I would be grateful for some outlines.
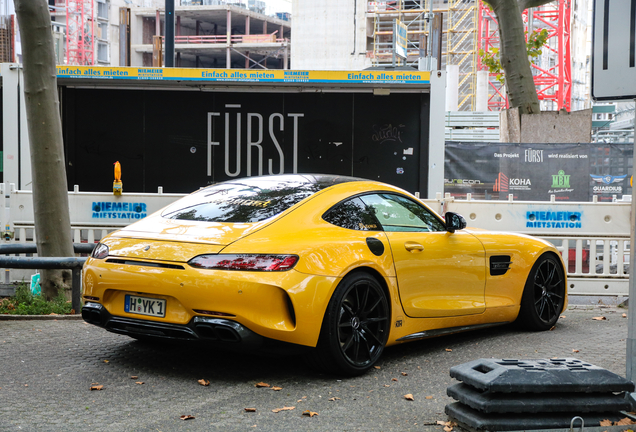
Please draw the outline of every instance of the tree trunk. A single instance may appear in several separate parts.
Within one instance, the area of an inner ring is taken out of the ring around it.
[[[520,113],[540,113],[540,106],[533,79],[525,41],[524,27],[520,7],[517,0],[486,0],[492,7],[498,21],[500,40],[500,60],[504,73],[509,103],[510,108],[520,107]]]
[[[27,120],[30,142],[35,231],[38,255],[45,257],[73,257],[73,247],[72,243],[62,129],[60,116],[53,40],[49,8],[47,0],[13,0],[20,30],[23,55],[24,81]],[[70,271],[50,270],[42,272],[41,285],[43,294],[49,299],[57,295],[60,288],[66,290],[66,296],[70,295]]]

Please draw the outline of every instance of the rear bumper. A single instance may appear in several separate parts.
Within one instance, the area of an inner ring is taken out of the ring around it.
[[[102,304],[89,302],[82,309],[82,318],[87,322],[103,328],[111,332],[141,338],[147,338],[171,340],[194,341],[210,342],[243,349],[257,349],[261,347],[265,338],[248,329],[239,323],[225,319],[196,316],[191,319],[189,323],[184,325],[121,317],[110,314]]]

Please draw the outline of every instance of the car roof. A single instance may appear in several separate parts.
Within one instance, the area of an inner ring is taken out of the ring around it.
[[[324,174],[281,174],[279,175],[270,175],[246,177],[239,179],[234,179],[215,184],[210,186],[222,184],[232,184],[257,185],[260,183],[280,183],[289,182],[309,184],[316,184],[322,189],[333,185],[350,182],[359,181],[370,181],[362,178],[347,176]]]

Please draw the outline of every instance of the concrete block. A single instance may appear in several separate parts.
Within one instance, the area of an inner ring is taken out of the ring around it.
[[[500,142],[517,143],[591,143],[592,110],[588,109],[569,113],[565,111],[550,111],[533,114],[520,114],[518,107],[500,111]]]

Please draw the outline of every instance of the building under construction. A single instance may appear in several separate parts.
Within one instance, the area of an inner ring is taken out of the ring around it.
[[[282,14],[278,17],[265,16],[265,2],[258,0],[175,0],[175,55],[175,66],[187,67],[265,69],[289,69],[289,54],[291,27],[288,15]],[[161,60],[165,45],[165,0],[49,0],[57,60],[57,64],[76,65],[131,66],[162,66]],[[0,0],[0,62],[20,61],[16,56],[17,29],[11,0]]]
[[[403,65],[417,68],[422,57],[436,52],[436,47],[441,53],[441,68],[448,71],[449,86],[456,86],[457,104],[449,110],[477,110],[480,92],[486,109],[497,110],[506,106],[505,90],[492,73],[488,74],[480,59],[479,50],[489,51],[499,46],[498,24],[493,12],[482,0],[393,0],[358,2],[342,2],[327,0],[318,4],[297,0],[293,2],[295,42],[292,52],[293,67],[304,69],[332,69],[339,63],[345,68],[391,67]],[[576,110],[589,107],[589,61],[588,30],[591,26],[590,0],[558,0],[547,5],[525,11],[523,17],[526,31],[546,29],[549,37],[541,55],[532,66],[538,93],[544,109],[553,110],[559,109]],[[396,20],[407,26],[407,57],[403,60],[394,56],[393,26]],[[442,38],[429,38],[429,22],[438,14],[443,15]]]

